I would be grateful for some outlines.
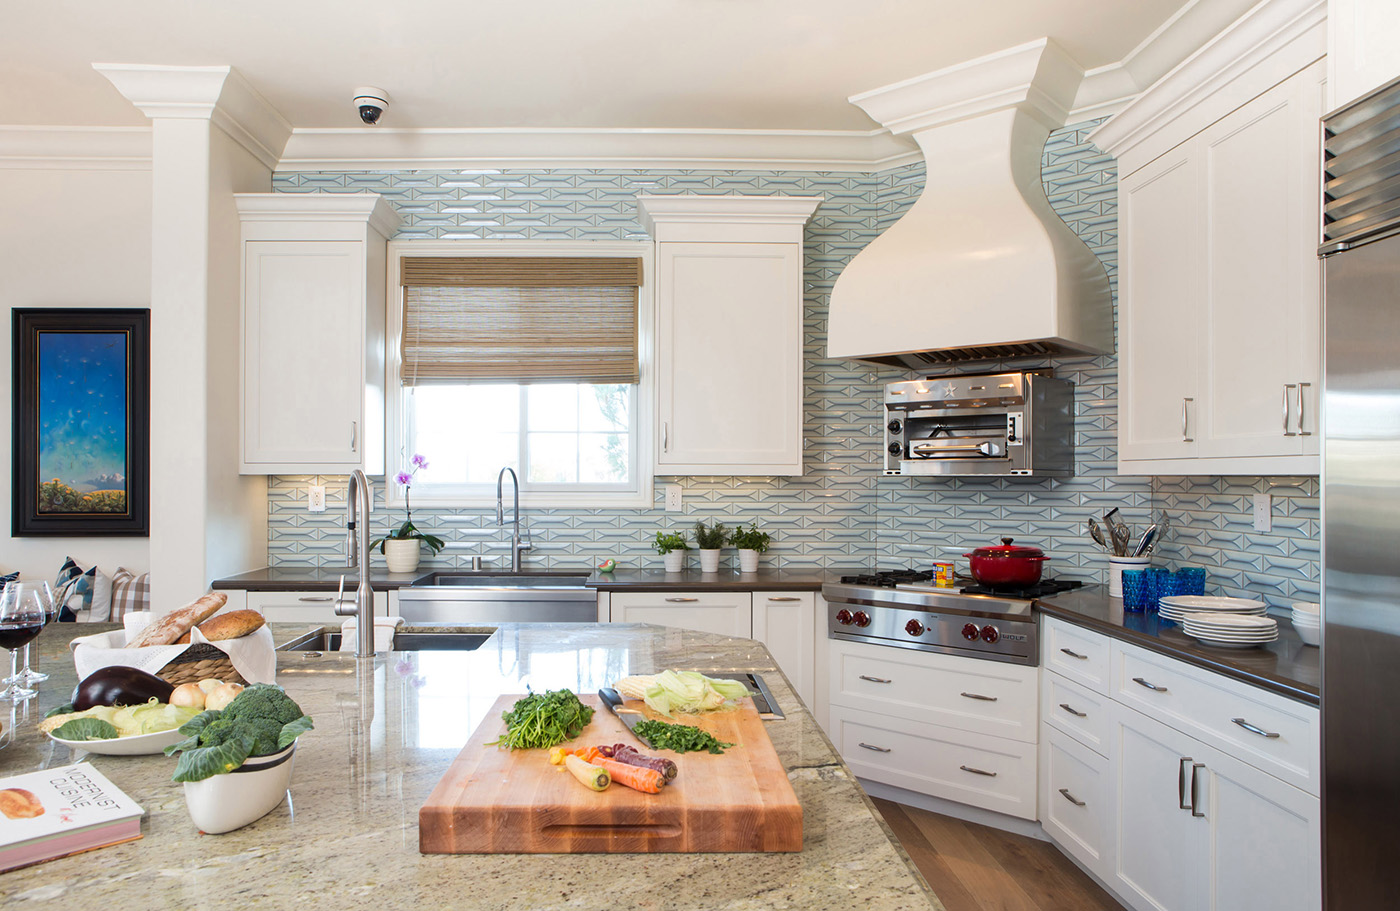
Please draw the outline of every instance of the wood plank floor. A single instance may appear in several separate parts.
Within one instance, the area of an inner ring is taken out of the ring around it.
[[[948,911],[1123,911],[1121,906],[1050,843],[875,798],[875,803],[907,852]]]

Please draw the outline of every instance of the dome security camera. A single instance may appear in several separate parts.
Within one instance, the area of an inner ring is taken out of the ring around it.
[[[357,89],[352,102],[357,108],[360,118],[365,124],[376,125],[385,109],[389,106],[390,100],[388,93],[381,89],[374,87],[361,87]]]

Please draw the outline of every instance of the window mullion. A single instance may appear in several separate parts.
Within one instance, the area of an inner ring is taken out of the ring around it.
[[[530,475],[528,436],[528,385],[522,383],[519,387],[518,440],[518,453],[517,460],[520,470],[520,477],[519,482],[523,489],[526,485],[526,480]]]

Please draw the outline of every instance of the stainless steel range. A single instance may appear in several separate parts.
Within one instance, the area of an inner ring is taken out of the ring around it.
[[[840,582],[823,584],[822,593],[828,604],[828,634],[830,638],[909,648],[1028,665],[1038,664],[1037,627],[1031,610],[1034,599],[1082,586],[1078,580],[1043,580],[1036,586],[1009,592],[971,586],[960,589],[935,587],[928,572],[900,570],[842,577]]]

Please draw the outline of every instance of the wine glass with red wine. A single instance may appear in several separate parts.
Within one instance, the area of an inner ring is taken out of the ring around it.
[[[52,594],[47,582],[16,582],[8,583],[0,594],[0,646],[9,650],[11,667],[10,681],[19,680],[18,651],[38,636],[48,618],[52,603]],[[33,697],[37,692],[12,681],[0,695],[0,701],[19,702]]]
[[[35,598],[44,610],[46,625],[58,620],[59,612],[48,581],[26,582],[30,589],[21,596]],[[25,687],[48,679],[48,675],[31,666],[31,643],[24,644],[20,662],[22,666],[18,674],[0,681],[6,684],[15,684]],[[39,664],[36,658],[34,665]]]

